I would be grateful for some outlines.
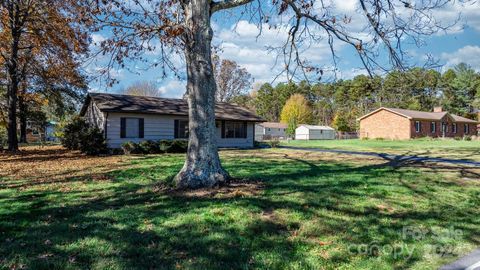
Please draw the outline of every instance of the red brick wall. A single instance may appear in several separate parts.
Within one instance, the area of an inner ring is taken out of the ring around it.
[[[386,110],[381,110],[361,120],[360,121],[360,138],[375,138],[398,139],[410,139],[410,128],[409,130],[410,123],[409,119]]]
[[[410,126],[412,138],[427,137],[443,137],[442,126],[442,121],[434,121],[436,124],[436,132],[434,133],[431,132],[431,125],[430,127],[432,121],[425,120],[411,120]],[[446,117],[443,121],[447,124],[446,132],[445,133],[445,137],[462,137],[466,135],[475,135],[477,134],[475,124],[469,124],[469,132],[466,134],[464,132],[464,127],[465,123],[457,122],[457,131],[455,134],[453,131],[453,123],[450,118]],[[420,121],[421,127],[420,132],[416,132],[415,125],[415,121]]]
[[[396,114],[386,110],[381,110],[365,118],[360,120],[360,138],[375,138],[398,139],[405,139],[425,137],[443,137],[442,126],[442,122],[445,122],[447,126],[445,137],[462,137],[466,135],[477,135],[477,131],[476,124],[469,124],[469,133],[464,135],[464,127],[465,123],[457,123],[457,132],[453,133],[453,120],[447,116],[440,121],[432,121],[436,123],[435,132],[431,133],[431,120],[411,120],[405,117]],[[415,125],[415,121],[420,121],[421,128],[420,132],[416,132]]]

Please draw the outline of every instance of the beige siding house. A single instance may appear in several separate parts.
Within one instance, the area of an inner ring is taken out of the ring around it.
[[[286,134],[287,124],[275,122],[265,122],[263,123],[259,123],[255,125],[255,140],[258,141],[268,140],[273,138],[286,139]]]
[[[108,147],[113,148],[119,148],[125,142],[130,141],[139,142],[145,140],[151,140],[188,139],[188,105],[186,101],[181,99],[172,99],[100,93],[89,93],[80,114],[91,125],[97,127],[104,132]],[[234,148],[251,148],[254,144],[255,123],[264,122],[261,118],[250,111],[237,105],[226,103],[217,103],[216,108],[217,147]]]

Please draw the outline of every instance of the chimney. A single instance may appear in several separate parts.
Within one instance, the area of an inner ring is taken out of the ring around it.
[[[436,106],[435,108],[434,106],[433,112],[438,113],[439,112],[443,112],[443,110],[442,106]]]

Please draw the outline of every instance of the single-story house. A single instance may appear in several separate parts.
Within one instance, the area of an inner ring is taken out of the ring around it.
[[[475,109],[474,112],[476,115],[478,121],[477,128],[477,132],[480,132],[480,109]]]
[[[258,141],[268,140],[273,138],[284,139],[286,138],[286,134],[287,124],[274,122],[262,122],[264,123],[259,123],[255,125],[255,140]]]
[[[90,125],[97,127],[103,132],[109,148],[120,148],[123,143],[128,141],[139,142],[144,140],[181,139],[188,139],[188,105],[186,100],[165,98],[99,93],[90,93],[86,99],[80,113]],[[215,109],[217,136],[217,145],[221,147],[250,148],[254,146],[255,123],[264,122],[261,118],[247,109],[237,105],[226,103],[217,103]]]
[[[26,138],[28,143],[36,143],[50,141],[57,141],[58,139],[54,134],[56,126],[57,126],[57,122],[53,121],[48,121],[44,123],[40,124],[28,121],[27,120]]]
[[[433,112],[427,112],[394,108],[382,107],[359,118],[360,126],[360,138],[407,139],[425,137],[462,137],[468,135],[477,135],[477,121],[469,119],[443,111],[440,107],[436,107]]]
[[[295,139],[298,140],[328,140],[335,139],[336,133],[335,129],[331,128],[333,127],[325,126],[307,125],[303,124],[303,125],[298,126],[295,131]]]

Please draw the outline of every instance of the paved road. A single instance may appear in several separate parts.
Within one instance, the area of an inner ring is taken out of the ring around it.
[[[439,269],[440,270],[480,270],[480,249],[477,249],[468,255],[450,264],[444,266]]]
[[[425,156],[407,155],[399,155],[382,153],[370,152],[353,151],[343,150],[327,149],[317,148],[304,147],[286,146],[280,146],[280,148],[287,149],[300,150],[318,152],[335,153],[351,155],[359,155],[379,157],[390,161],[399,163],[404,162],[438,162],[454,164],[460,164],[473,166],[480,167],[480,162],[468,160],[459,159],[455,159],[439,158]]]

